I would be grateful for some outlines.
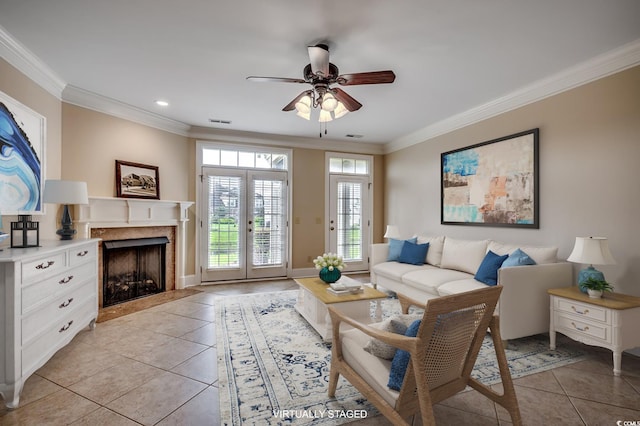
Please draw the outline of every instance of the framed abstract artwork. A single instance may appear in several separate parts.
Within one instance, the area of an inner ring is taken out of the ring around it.
[[[441,224],[454,225],[497,226],[539,229],[539,205],[538,201],[539,189],[539,150],[539,128],[530,130],[447,152],[441,154]]]
[[[22,215],[43,214],[42,190],[44,178],[46,119],[42,116],[4,93],[0,92],[0,213],[8,215]]]
[[[116,160],[116,197],[128,198],[160,199],[159,178],[159,167],[131,162]]]

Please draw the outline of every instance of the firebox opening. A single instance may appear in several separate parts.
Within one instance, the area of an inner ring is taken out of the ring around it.
[[[155,237],[108,241],[103,241],[103,307],[114,305],[127,301],[163,292],[166,288],[166,246],[169,242],[168,237]]]

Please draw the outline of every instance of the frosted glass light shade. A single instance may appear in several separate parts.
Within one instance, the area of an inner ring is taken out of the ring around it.
[[[603,265],[616,264],[616,263],[609,249],[607,238],[601,237],[576,237],[574,248],[567,260],[571,262],[578,263],[596,265]]]
[[[322,101],[321,109],[326,111],[331,112],[335,110],[338,104],[338,102],[334,96],[334,95],[328,92],[323,96]]]
[[[337,106],[333,112],[334,114],[334,119],[337,119],[342,117],[348,113],[349,112],[342,102],[338,102]]]
[[[323,123],[324,122],[329,122],[333,120],[332,115],[331,117],[331,112],[321,109],[320,111],[319,122]]]
[[[296,101],[295,107],[297,111],[299,116],[304,116],[300,114],[310,114],[311,99],[309,95],[304,95],[297,103]]]

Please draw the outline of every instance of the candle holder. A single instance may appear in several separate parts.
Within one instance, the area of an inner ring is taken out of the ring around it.
[[[11,247],[15,248],[39,247],[39,222],[35,222],[31,220],[31,215],[18,215],[18,222],[11,222]]]

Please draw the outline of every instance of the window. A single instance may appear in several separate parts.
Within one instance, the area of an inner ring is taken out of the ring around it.
[[[238,149],[231,148],[227,149],[207,148],[202,148],[203,165],[241,168],[250,169],[263,169],[288,170],[287,157],[286,153],[265,151],[245,151]]]

